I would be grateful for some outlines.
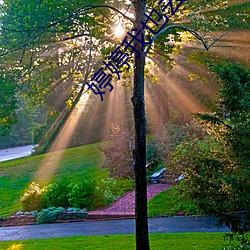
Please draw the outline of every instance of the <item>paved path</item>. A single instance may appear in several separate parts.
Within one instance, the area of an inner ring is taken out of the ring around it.
[[[29,156],[31,155],[32,151],[35,146],[33,145],[29,145],[27,146],[16,147],[14,148],[0,149],[0,162],[19,158]]]
[[[88,213],[89,218],[101,217],[101,216],[105,218],[109,217],[122,216],[134,216],[135,214],[135,191],[130,191],[106,208],[101,210],[92,211]],[[171,186],[172,185],[164,184],[157,184],[153,185],[149,185],[147,188],[147,196],[148,200],[150,200],[156,195],[165,190],[170,188]]]
[[[63,237],[81,235],[89,236],[92,235],[100,235],[123,234],[135,234],[135,223],[134,219],[129,219],[127,220],[118,220],[87,222],[53,224],[12,227],[0,228],[0,241],[17,240],[30,239]],[[153,218],[149,218],[149,233],[186,232],[229,232],[228,228],[224,227],[218,229],[215,225],[217,221],[213,218],[208,218],[189,216],[191,217],[186,216],[180,217]]]

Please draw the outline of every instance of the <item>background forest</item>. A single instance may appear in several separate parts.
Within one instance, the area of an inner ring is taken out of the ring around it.
[[[0,5],[0,24],[0,148],[37,144],[34,160],[17,162],[1,176],[3,182],[5,215],[21,207],[28,211],[57,206],[94,209],[108,205],[127,191],[145,184],[140,191],[146,195],[146,180],[154,172],[165,167],[169,183],[177,185],[170,191],[162,194],[160,199],[163,205],[159,207],[149,205],[149,214],[153,216],[165,215],[169,197],[175,197],[176,205],[168,214],[172,215],[177,213],[211,215],[216,216],[221,223],[226,223],[232,231],[244,236],[249,227],[250,183],[249,173],[250,159],[250,88],[249,1],[187,1],[173,16],[173,10],[168,7],[169,26],[160,33],[156,35],[143,52],[145,63],[131,56],[121,78],[114,77],[112,81],[114,88],[112,92],[106,91],[103,101],[88,88],[87,84],[124,38],[126,33],[139,23],[142,4],[147,4],[147,11],[157,10],[162,13],[161,2],[149,1],[83,1],[55,1],[3,0]],[[21,167],[21,180],[14,183],[13,204],[7,199],[8,187],[13,183],[6,177],[17,178],[11,171],[17,166]],[[136,223],[144,227],[142,237],[137,237],[138,243],[149,248],[146,224]],[[147,221],[147,199],[137,199],[140,212]],[[167,17],[154,12],[158,17],[158,22],[162,24]],[[68,158],[63,158],[64,150],[70,148]],[[240,238],[241,244],[249,245],[249,241]],[[175,181],[181,174],[183,179],[180,183]],[[149,38],[149,31],[145,28],[145,37]],[[146,121],[144,117],[144,95],[145,99]],[[141,65],[144,71],[137,75]],[[34,207],[33,200],[37,201],[38,207]],[[29,173],[23,177],[23,169]],[[81,179],[82,174],[86,177],[86,181]]]

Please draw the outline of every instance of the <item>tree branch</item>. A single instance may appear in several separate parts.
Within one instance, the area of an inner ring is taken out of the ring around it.
[[[88,33],[83,33],[85,32],[82,33],[68,37],[65,37],[59,40],[58,40],[51,41],[56,43],[57,41],[58,43],[63,42],[77,38],[84,37],[90,37],[90,34]]]
[[[108,8],[113,10],[117,12],[121,15],[126,19],[133,23],[134,23],[134,20],[130,18],[125,14],[127,13],[123,13],[119,10],[112,6],[108,5],[86,5],[79,8],[75,11],[70,14],[64,18],[63,18],[48,25],[37,26],[33,29],[20,30],[10,29],[3,26],[2,27],[3,30],[13,32],[36,32],[42,29],[48,29],[52,27],[62,23],[69,19],[86,11],[88,11],[92,9],[101,8]]]
[[[170,25],[165,28],[160,32],[153,37],[152,40],[152,41],[148,46],[145,52],[145,55],[147,55],[151,47],[154,42],[158,37],[172,29],[180,29],[186,31],[188,31],[190,33],[199,40],[207,51],[219,40],[229,32],[229,31],[223,34],[209,45],[207,43],[202,35],[201,35],[196,31],[192,29],[185,26],[179,25]]]
[[[210,49],[217,41],[218,41],[224,36],[230,32],[231,31],[228,31],[224,33],[220,36],[216,38],[215,39],[209,46]]]
[[[93,5],[87,9],[86,10],[86,11],[91,9],[100,8],[108,8],[113,10],[117,12],[123,16],[124,18],[128,20],[134,24],[134,20],[130,18],[125,14],[127,13],[123,13],[119,10],[112,6],[108,5],[97,5],[95,6]]]
[[[117,12],[121,15],[126,19],[133,23],[134,23],[134,20],[130,18],[125,14],[123,13],[119,10],[112,6],[108,5],[87,5],[80,7],[80,8],[73,12],[69,15],[68,16],[50,24],[51,25],[45,26],[39,26],[42,28],[47,28],[47,29],[51,27],[55,26],[62,23],[70,18],[71,18],[84,12],[87,11],[98,8],[108,8],[113,10]]]
[[[33,42],[46,31],[50,28],[62,23],[69,19],[86,11],[87,11],[98,8],[107,8],[112,9],[112,10],[117,12],[125,18],[134,24],[134,20],[130,18],[119,10],[112,6],[108,5],[85,5],[76,10],[66,17],[59,20],[51,23],[52,24],[42,26],[38,26],[33,29],[21,30],[10,29],[3,26],[2,27],[3,30],[13,32],[28,32],[26,33],[38,32],[38,34],[35,34],[34,37],[27,42],[21,46],[17,48],[13,49],[9,51],[3,52],[1,55],[0,53],[0,57],[19,50],[23,50],[27,48],[27,46],[31,44]],[[82,36],[82,35],[83,34],[79,35]]]

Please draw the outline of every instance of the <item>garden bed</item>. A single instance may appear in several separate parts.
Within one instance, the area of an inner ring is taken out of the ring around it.
[[[15,214],[5,218],[1,218],[0,221],[0,227],[14,226],[18,226],[33,225],[37,224],[37,215],[33,213],[34,214]],[[54,222],[50,222],[53,223],[72,222],[76,222],[85,221],[87,213],[79,212],[63,212],[59,214],[58,214],[57,218]]]

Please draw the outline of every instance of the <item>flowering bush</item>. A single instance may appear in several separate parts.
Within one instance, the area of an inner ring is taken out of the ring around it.
[[[32,182],[29,186],[28,190],[27,190],[21,198],[22,206],[22,207],[24,211],[28,211],[39,210],[43,205],[43,196],[45,189],[40,187],[38,183],[34,182]]]

